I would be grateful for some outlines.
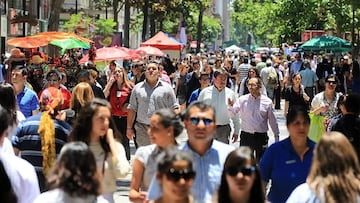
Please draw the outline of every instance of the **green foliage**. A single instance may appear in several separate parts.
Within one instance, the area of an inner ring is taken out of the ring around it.
[[[104,36],[113,34],[116,30],[115,31],[116,21],[115,23],[113,19],[100,19],[95,22],[95,33],[99,35],[104,35]]]
[[[81,28],[86,28],[87,30],[87,27],[91,22],[92,21],[91,18],[85,15],[79,14],[74,14],[70,16],[70,18],[61,28],[67,32],[75,32],[76,29]]]

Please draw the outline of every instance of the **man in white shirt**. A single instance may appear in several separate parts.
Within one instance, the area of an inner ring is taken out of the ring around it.
[[[5,174],[1,174],[2,176],[6,176],[9,178],[11,186],[17,198],[17,203],[28,203],[33,201],[40,193],[38,181],[34,167],[28,162],[16,156],[5,153],[0,150],[0,161],[3,165]],[[7,131],[9,123],[9,119],[7,111],[0,105],[0,138],[5,138],[7,134]],[[5,183],[1,182],[2,186]]]
[[[198,101],[202,101],[207,104],[212,106],[216,111],[215,115],[217,123],[215,136],[214,134],[215,139],[228,144],[229,142],[230,137],[234,143],[237,139],[240,128],[240,122],[238,116],[233,116],[231,119],[227,113],[228,101],[235,101],[236,97],[234,91],[226,87],[227,78],[229,73],[223,68],[219,69],[215,69],[214,74],[213,85],[202,90],[198,98]],[[234,126],[234,132],[232,137],[231,134],[231,128],[230,123],[232,119]]]

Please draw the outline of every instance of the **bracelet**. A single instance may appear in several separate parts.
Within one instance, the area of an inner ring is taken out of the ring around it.
[[[127,130],[134,130],[131,128],[127,128]]]

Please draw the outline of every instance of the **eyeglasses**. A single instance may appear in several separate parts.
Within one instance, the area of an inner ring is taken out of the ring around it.
[[[255,73],[255,71],[249,71],[249,73]]]
[[[174,182],[178,182],[181,179],[185,179],[183,180],[188,181],[195,178],[196,172],[192,170],[186,170],[188,169],[182,170],[177,170],[173,168],[170,168],[166,174],[166,177],[170,180]]]
[[[234,166],[236,167],[230,167],[226,170],[227,174],[231,176],[235,176],[240,172],[245,176],[250,176],[256,171],[256,167],[255,166],[247,167],[238,167]]]
[[[258,87],[258,84],[253,84],[249,83],[248,85],[247,83],[247,87]]]
[[[121,70],[117,70],[113,72],[116,74],[121,73],[123,72]]]
[[[201,122],[199,121],[202,120],[205,126],[209,126],[213,121],[212,119],[207,118],[191,117],[190,120],[192,124],[197,125]]]
[[[59,81],[60,80],[56,80],[48,79],[50,80],[46,80],[50,83],[55,83]]]

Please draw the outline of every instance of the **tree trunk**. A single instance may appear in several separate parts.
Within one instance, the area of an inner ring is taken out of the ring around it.
[[[58,31],[59,27],[59,18],[61,9],[65,0],[51,0],[50,16],[49,18],[48,27],[48,31]]]
[[[155,17],[152,13],[150,21],[150,36],[154,36],[155,34],[156,28],[156,24]]]
[[[125,0],[125,6],[124,10],[125,8],[124,17],[124,25],[123,29],[124,35],[124,45],[125,47],[129,47],[129,34],[130,30],[129,32],[130,26],[130,4],[129,0]]]
[[[143,20],[142,35],[142,41],[145,41],[148,33],[148,19],[149,15],[148,17],[149,4],[148,0],[145,0],[145,3],[143,9]]]
[[[119,30],[119,28],[120,26],[118,21],[119,9],[119,0],[113,0],[113,17],[114,23],[115,21],[117,25],[117,29],[115,30]]]
[[[202,3],[200,3],[199,8],[198,24],[197,27],[197,40],[196,53],[200,53],[200,47],[202,39],[202,29],[203,13],[204,11]]]

